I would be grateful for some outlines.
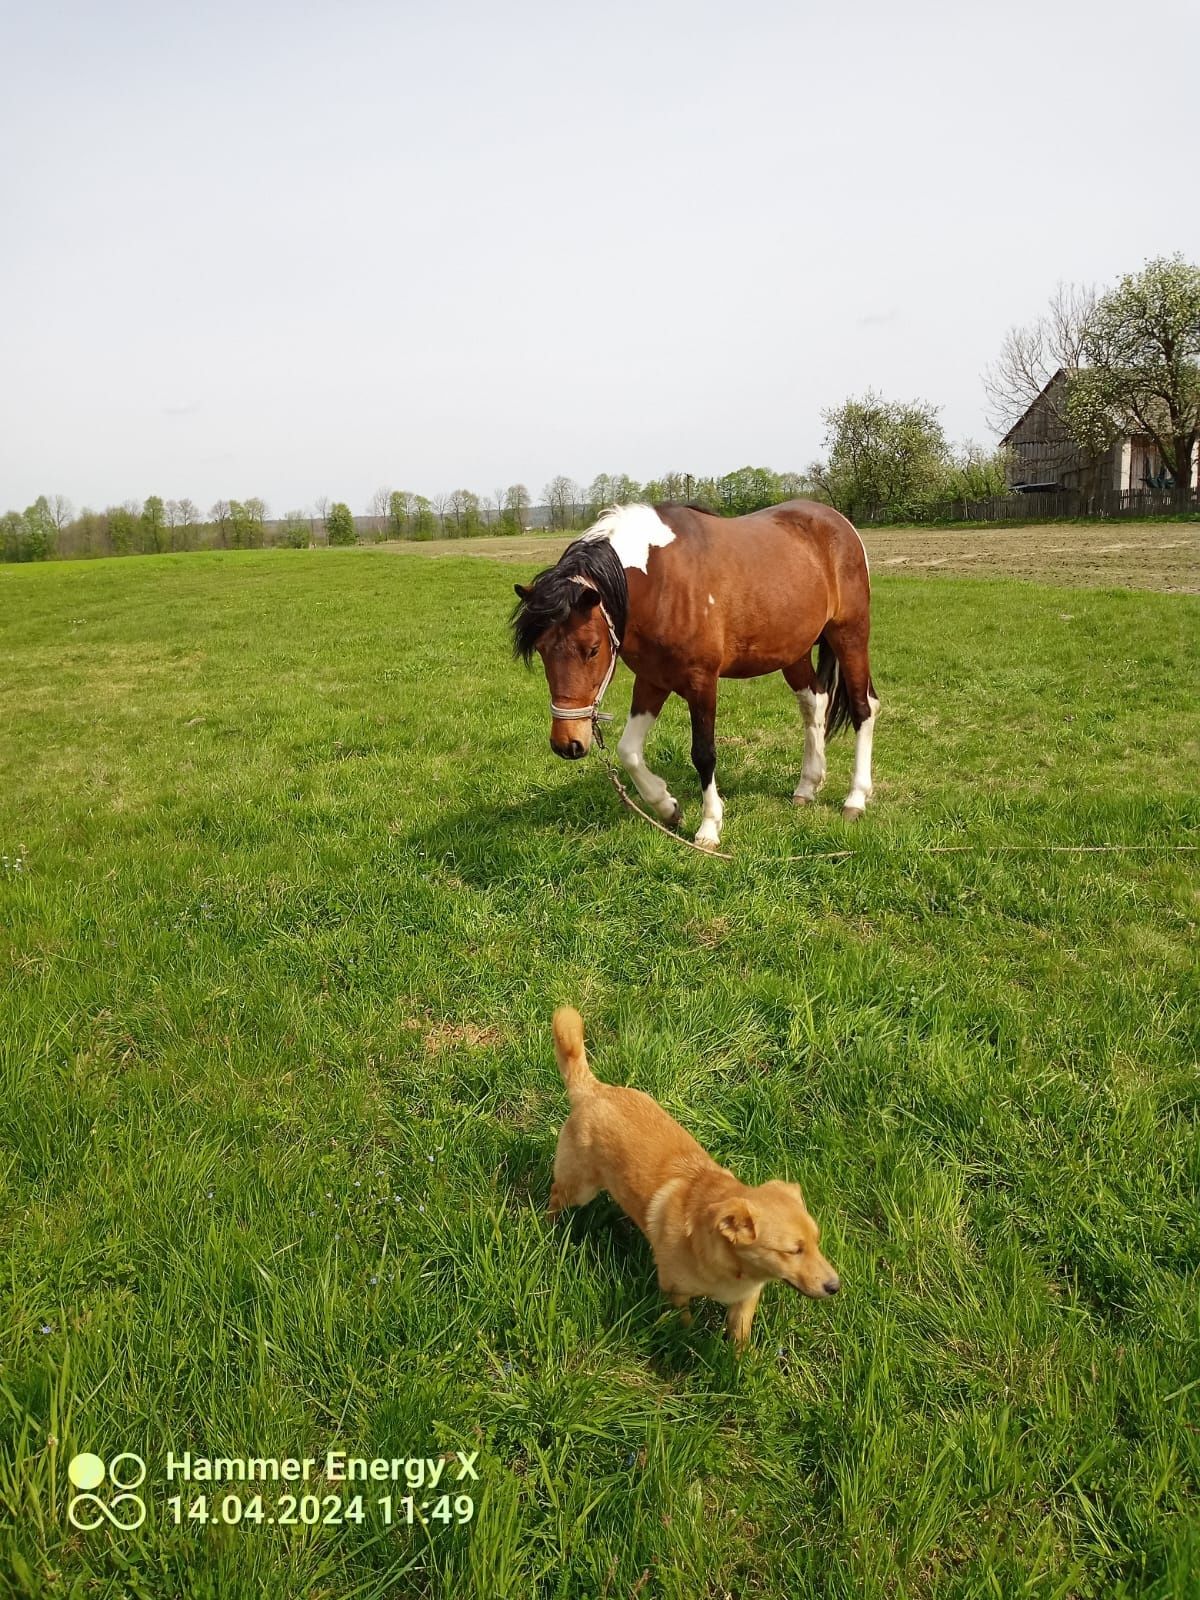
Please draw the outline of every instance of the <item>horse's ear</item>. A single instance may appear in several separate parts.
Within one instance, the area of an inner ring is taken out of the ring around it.
[[[600,602],[600,594],[594,589],[586,587],[581,589],[574,603],[576,609],[582,612],[588,612],[595,608]]]
[[[514,593],[522,600],[528,600],[531,590],[517,582],[514,586]]]

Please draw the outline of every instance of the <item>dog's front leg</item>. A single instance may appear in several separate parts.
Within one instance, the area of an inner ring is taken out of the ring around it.
[[[693,1315],[690,1310],[690,1296],[671,1292],[670,1297],[672,1303],[681,1313],[680,1321],[685,1328],[691,1327],[693,1322]]]
[[[726,1322],[728,1334],[739,1355],[748,1341],[752,1323],[762,1290],[761,1284],[743,1299],[730,1305],[728,1309]]]

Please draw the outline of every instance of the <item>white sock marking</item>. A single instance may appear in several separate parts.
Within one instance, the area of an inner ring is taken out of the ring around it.
[[[696,843],[715,846],[720,842],[720,834],[723,821],[723,804],[719,795],[715,775],[703,792],[703,815],[701,825],[696,835]]]
[[[646,739],[657,719],[656,715],[647,712],[631,715],[620,738],[617,749],[618,758],[630,775],[639,793],[664,821],[672,819],[678,808],[664,781],[650,770],[645,762],[643,752]]]
[[[802,772],[793,797],[797,801],[811,801],[824,782],[826,774],[825,729],[829,694],[806,689],[796,690],[796,697],[805,727]]]
[[[872,755],[874,722],[880,703],[878,699],[869,696],[870,715],[858,729],[856,737],[855,762],[852,786],[843,807],[844,813],[862,814],[873,791],[872,778]]]

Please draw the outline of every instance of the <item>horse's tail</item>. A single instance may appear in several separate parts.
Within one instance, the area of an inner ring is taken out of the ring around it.
[[[573,1104],[595,1081],[589,1066],[584,1045],[582,1018],[576,1009],[564,1005],[556,1010],[553,1017],[552,1028],[557,1062],[565,1083],[569,1099]]]
[[[826,714],[825,731],[826,737],[832,737],[844,728],[853,725],[851,702],[845,678],[841,671],[836,652],[823,634],[819,640],[816,673],[818,691],[829,695]],[[873,683],[868,680],[868,693],[873,696],[875,692]]]

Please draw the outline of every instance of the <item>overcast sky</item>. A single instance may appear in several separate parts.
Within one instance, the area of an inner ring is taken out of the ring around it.
[[[1037,314],[1060,279],[1104,283],[1160,252],[1200,257],[1197,110],[1200,10],[1192,0],[1164,0],[1147,13],[1114,0],[993,4],[743,0],[739,3],[345,3],[0,3],[0,511],[54,491],[96,507],[134,497],[263,496],[276,514],[328,494],[361,511],[381,484],[428,493],[526,482],[536,498],[551,475],[721,473],[747,463],[802,470],[822,447],[821,409],[867,389],[940,403],[949,435],[989,440],[980,377],[1008,326]]]

